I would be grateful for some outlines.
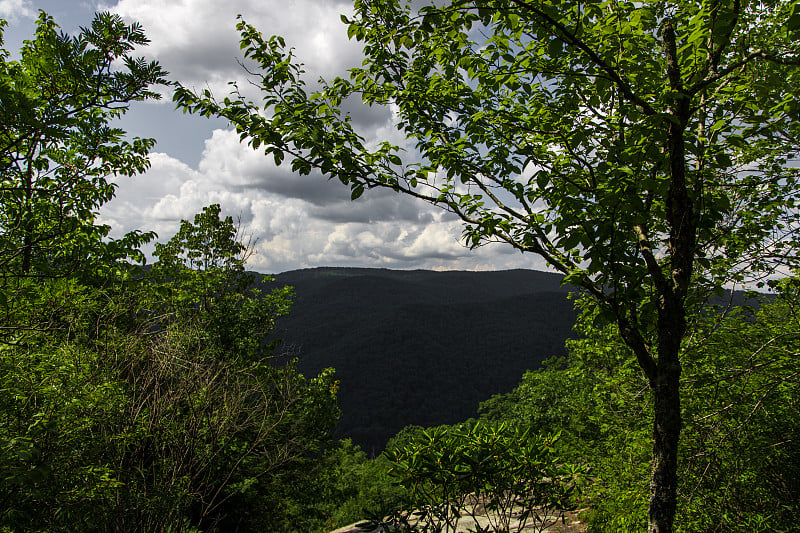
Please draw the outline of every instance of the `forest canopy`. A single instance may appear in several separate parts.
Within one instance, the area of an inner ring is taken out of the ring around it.
[[[320,520],[317,513],[297,513],[294,503],[319,477],[319,462],[338,415],[332,369],[308,380],[296,371],[294,360],[280,366],[271,362],[277,347],[265,337],[291,305],[291,289],[283,288],[262,292],[255,288],[256,276],[244,271],[247,250],[231,217],[221,217],[220,205],[208,206],[191,221],[182,221],[180,230],[169,242],[155,245],[157,262],[144,270],[142,245],[156,238],[152,231],[135,231],[118,239],[109,238],[110,226],[96,223],[99,208],[114,196],[115,180],[145,171],[153,139],[130,139],[113,122],[135,102],[158,97],[154,89],[167,83],[162,67],[129,54],[148,42],[139,24],[127,25],[118,16],[100,12],[76,37],[60,33],[53,19],[41,13],[34,38],[25,43],[18,62],[0,53],[0,92],[3,127],[0,136],[0,307],[0,531],[151,531],[278,530],[288,524],[306,532]]]

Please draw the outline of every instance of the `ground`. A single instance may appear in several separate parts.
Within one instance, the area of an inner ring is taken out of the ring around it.
[[[560,520],[554,525],[542,530],[532,526],[528,526],[521,530],[515,529],[515,522],[512,522],[510,531],[517,533],[585,533],[587,530],[587,524],[580,520],[580,516],[586,509],[578,509],[580,510],[565,511],[563,522]],[[365,529],[358,526],[358,522],[336,530],[330,533],[382,533],[380,528],[376,529]],[[468,533],[475,530],[475,523],[471,517],[464,517],[459,523],[455,532],[450,533]],[[488,518],[484,515],[478,517],[478,526],[485,527],[488,523]]]

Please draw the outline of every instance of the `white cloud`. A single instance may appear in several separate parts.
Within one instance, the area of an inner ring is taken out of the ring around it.
[[[402,251],[404,257],[411,259],[428,258],[457,258],[465,255],[465,247],[452,237],[459,234],[461,230],[460,224],[456,222],[446,223],[439,222],[425,226],[421,232],[417,235],[411,245]]]
[[[235,28],[238,14],[267,38],[272,35],[283,35],[288,47],[294,47],[297,59],[305,64],[309,80],[316,81],[320,75],[329,78],[344,74],[347,68],[360,64],[360,44],[348,40],[345,27],[339,18],[341,13],[352,13],[352,3],[326,0],[185,0],[178,2],[171,0],[120,0],[114,5],[101,7],[117,13],[127,20],[141,23],[151,43],[142,53],[158,59],[171,76],[186,86],[201,89],[209,87],[217,94],[227,94],[227,81],[238,80],[244,82],[246,74],[237,62],[243,56],[239,46],[240,37]],[[239,85],[247,88],[246,82]]]
[[[220,123],[173,112],[168,94],[160,104],[137,104],[118,124],[133,135],[158,138],[160,152],[151,154],[151,168],[142,176],[118,178],[117,197],[101,209],[100,221],[111,225],[113,237],[135,229],[156,231],[163,243],[175,233],[181,219],[188,219],[208,204],[220,202],[224,214],[241,219],[243,232],[258,240],[247,267],[266,273],[315,266],[376,266],[394,268],[469,269],[536,268],[540,263],[530,256],[514,253],[505,245],[487,246],[471,251],[460,242],[461,224],[453,215],[388,190],[371,190],[352,203],[348,187],[319,175],[300,176],[292,172],[288,163],[276,168],[271,158],[240,143],[236,133],[220,128]],[[0,17],[35,19],[37,7],[51,13],[67,32],[90,23],[93,8],[119,13],[127,22],[140,22],[152,44],[134,53],[157,59],[170,73],[170,78],[190,87],[211,88],[218,97],[228,93],[227,81],[244,78],[237,59],[242,57],[235,25],[239,12],[265,36],[282,35],[304,65],[306,82],[347,75],[347,69],[361,64],[361,43],[348,40],[339,14],[352,14],[352,0],[92,0],[90,7],[85,0],[0,0]],[[371,147],[384,140],[406,148],[412,158],[414,151],[396,128],[391,107],[368,108],[352,97],[342,105]],[[16,28],[9,24],[8,39]]]
[[[15,23],[22,19],[36,19],[36,10],[30,0],[0,0],[0,18],[5,19],[11,23]]]
[[[272,159],[239,143],[234,131],[216,129],[206,142],[201,162],[196,170],[164,153],[151,154],[151,169],[144,175],[120,181],[116,198],[101,210],[101,221],[114,227],[116,236],[132,229],[155,230],[163,243],[175,232],[181,219],[189,219],[206,205],[219,202],[225,214],[241,220],[243,233],[256,239],[255,253],[248,262],[249,268],[265,272],[278,272],[298,268],[327,265],[376,266],[395,268],[450,268],[469,269],[481,264],[502,268],[525,265],[516,255],[509,255],[504,247],[487,247],[471,252],[459,242],[461,226],[452,216],[436,208],[390,191],[369,191],[357,201],[350,202],[348,187],[320,176],[295,176],[284,167],[276,168]],[[320,190],[306,198],[302,195],[314,187]],[[292,186],[293,180],[301,185]]]
[[[292,173],[289,164],[277,168],[271,158],[240,143],[236,132],[217,128],[207,134],[196,166],[190,166],[167,153],[153,153],[148,173],[131,179],[121,179],[116,198],[101,210],[101,220],[111,225],[116,236],[133,229],[156,230],[162,243],[173,235],[181,219],[189,219],[207,204],[220,203],[224,214],[241,219],[243,232],[258,240],[247,267],[266,273],[316,266],[376,266],[394,268],[473,269],[536,268],[542,264],[529,255],[515,254],[505,245],[486,246],[471,252],[460,242],[461,224],[454,216],[408,197],[385,190],[371,190],[352,203],[348,187],[317,174],[302,176]],[[235,59],[241,58],[234,18],[240,13],[266,36],[280,33],[305,65],[306,81],[345,75],[347,68],[361,64],[360,43],[348,41],[339,14],[352,12],[352,3],[321,0],[121,0],[109,7],[129,22],[140,21],[152,45],[137,52],[158,59],[173,79],[191,87],[210,87],[218,97],[227,93],[226,81],[243,78],[243,71]],[[385,140],[413,151],[395,127],[391,108],[368,108],[350,100],[344,105],[370,146]],[[174,138],[182,115],[165,111],[162,115],[151,113],[140,129],[153,128],[154,134],[136,132],[149,137],[165,131]]]

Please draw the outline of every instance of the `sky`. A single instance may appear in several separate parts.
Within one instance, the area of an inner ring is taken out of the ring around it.
[[[225,121],[181,114],[167,95],[159,102],[136,103],[119,124],[132,136],[156,138],[157,144],[150,156],[151,168],[142,175],[119,179],[116,197],[102,208],[99,221],[111,225],[113,237],[131,230],[155,230],[163,243],[175,233],[181,219],[190,219],[206,205],[220,203],[223,214],[232,216],[254,243],[248,269],[269,273],[321,266],[349,266],[406,269],[461,270],[545,269],[540,259],[528,254],[523,255],[504,244],[492,244],[470,251],[461,240],[462,225],[454,216],[432,206],[387,190],[368,191],[356,201],[351,201],[349,187],[318,174],[303,176],[292,173],[288,164],[277,168],[272,159],[242,143]],[[265,35],[281,34],[303,64],[308,81],[347,75],[347,69],[361,64],[361,44],[348,39],[339,15],[353,13],[352,2],[329,0],[0,0],[0,17],[9,21],[4,33],[4,47],[13,54],[32,33],[40,8],[52,16],[64,32],[73,33],[90,24],[95,11],[112,11],[128,22],[140,22],[151,43],[134,54],[159,61],[172,79],[197,90],[209,88],[218,97],[228,94],[227,82],[237,80],[247,85],[235,24],[238,13]],[[370,142],[387,140],[402,146],[389,109],[352,107],[353,122]]]

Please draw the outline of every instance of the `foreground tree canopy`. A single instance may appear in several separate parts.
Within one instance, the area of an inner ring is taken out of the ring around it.
[[[694,335],[704,342],[690,342],[684,355],[682,379],[684,428],[680,450],[677,530],[697,532],[793,531],[796,527],[800,489],[800,443],[796,437],[800,428],[800,334],[797,311],[800,304],[797,277],[782,284],[774,298],[764,299],[757,312],[744,306],[721,321],[720,314],[710,313],[693,326]],[[575,327],[579,337],[567,341],[568,357],[553,359],[538,369],[526,373],[517,389],[482,403],[483,420],[505,420],[516,426],[531,426],[560,432],[557,455],[562,462],[583,462],[591,471],[584,490],[590,500],[591,516],[585,517],[592,531],[643,531],[647,526],[648,484],[646,479],[650,426],[642,414],[651,404],[649,387],[628,348],[622,345],[613,323],[598,329],[593,323],[596,307],[587,304]]]
[[[156,141],[152,139],[126,139],[124,131],[111,125],[112,121],[126,113],[132,102],[159,98],[153,87],[166,83],[165,72],[158,63],[131,56],[135,47],[145,45],[148,41],[139,25],[125,25],[118,15],[100,14],[75,37],[60,32],[53,19],[42,12],[38,20],[35,39],[26,41],[21,51],[19,61],[8,61],[8,51],[0,50],[0,118],[4,127],[0,131],[0,243],[0,263],[3,273],[34,277],[67,275],[88,262],[87,258],[138,256],[137,246],[153,236],[136,232],[116,241],[105,239],[110,228],[93,222],[99,207],[113,197],[115,186],[110,177],[131,176],[148,168],[147,153]]]
[[[74,38],[58,32],[56,23],[42,12],[34,39],[25,42],[19,61],[8,61],[9,53],[0,51],[0,418],[0,531],[212,531],[217,530],[308,531],[321,520],[321,512],[297,511],[305,487],[314,485],[320,471],[317,464],[337,419],[336,386],[331,369],[307,381],[291,362],[280,365],[273,361],[275,341],[266,337],[291,304],[290,288],[260,292],[255,282],[268,280],[244,272],[247,250],[230,217],[222,217],[219,204],[207,207],[191,221],[182,220],[178,234],[165,244],[156,244],[157,263],[147,270],[129,260],[145,258],[139,246],[156,236],[151,232],[134,232],[117,241],[107,238],[111,228],[96,221],[99,208],[113,197],[116,177],[133,175],[147,168],[152,139],[127,139],[125,132],[111,125],[134,101],[156,97],[153,87],[166,82],[160,65],[129,56],[129,52],[147,41],[139,25],[127,25],[117,16],[101,13]]]
[[[139,231],[114,241],[96,213],[114,194],[114,179],[144,170],[152,140],[127,138],[112,122],[135,100],[153,98],[165,75],[158,65],[128,55],[147,40],[139,27],[102,13],[75,37],[65,36],[45,13],[17,61],[0,51],[0,485],[0,531],[326,531],[359,518],[426,507],[429,517],[449,524],[475,493],[490,507],[509,509],[514,495],[523,497],[531,514],[572,504],[572,481],[589,468],[595,528],[669,531],[677,515],[683,530],[794,530],[798,503],[798,350],[799,279],[769,280],[780,296],[757,312],[726,317],[702,307],[708,294],[724,285],[787,272],[797,264],[798,3],[581,3],[510,0],[484,3],[460,1],[415,12],[390,1],[358,2],[349,33],[366,42],[367,62],[348,80],[334,80],[310,96],[280,38],[265,39],[242,21],[245,53],[263,65],[264,107],[235,96],[219,103],[179,88],[175,98],[185,109],[231,118],[244,138],[303,173],[317,167],[351,185],[354,199],[370,187],[387,187],[431,202],[461,215],[472,246],[496,239],[541,256],[587,292],[568,358],[525,377],[518,390],[487,402],[485,421],[429,431],[407,427],[374,463],[348,442],[332,443],[338,385],[330,369],[308,380],[291,363],[278,365],[271,330],[290,305],[291,289],[263,291],[260,279],[244,271],[248,251],[234,222],[219,205],[207,206],[165,243],[155,245],[155,265],[141,269],[141,245],[156,235]],[[391,104],[410,151],[361,139],[337,107],[353,94],[374,105]],[[651,435],[653,476],[645,473]],[[561,436],[531,434],[544,426]]]
[[[682,426],[679,383],[690,318],[711,292],[731,283],[748,282],[797,267],[798,191],[800,44],[800,3],[787,1],[627,2],[619,1],[457,0],[414,8],[392,0],[356,0],[354,18],[344,18],[350,36],[364,42],[365,66],[352,70],[350,78],[330,81],[317,93],[307,94],[301,70],[281,37],[265,38],[244,20],[239,24],[245,56],[258,64],[263,103],[248,102],[238,91],[221,101],[179,87],[174,100],[186,111],[226,117],[255,149],[262,149],[279,163],[288,157],[294,170],[305,174],[316,168],[350,186],[354,200],[369,188],[385,187],[425,200],[457,214],[464,222],[465,239],[473,246],[496,240],[541,257],[594,298],[600,308],[597,324],[612,321],[646,377],[654,397],[653,447],[649,530],[671,532],[676,508],[678,444]],[[409,147],[366,142],[339,108],[353,95],[372,105],[390,105]]]

